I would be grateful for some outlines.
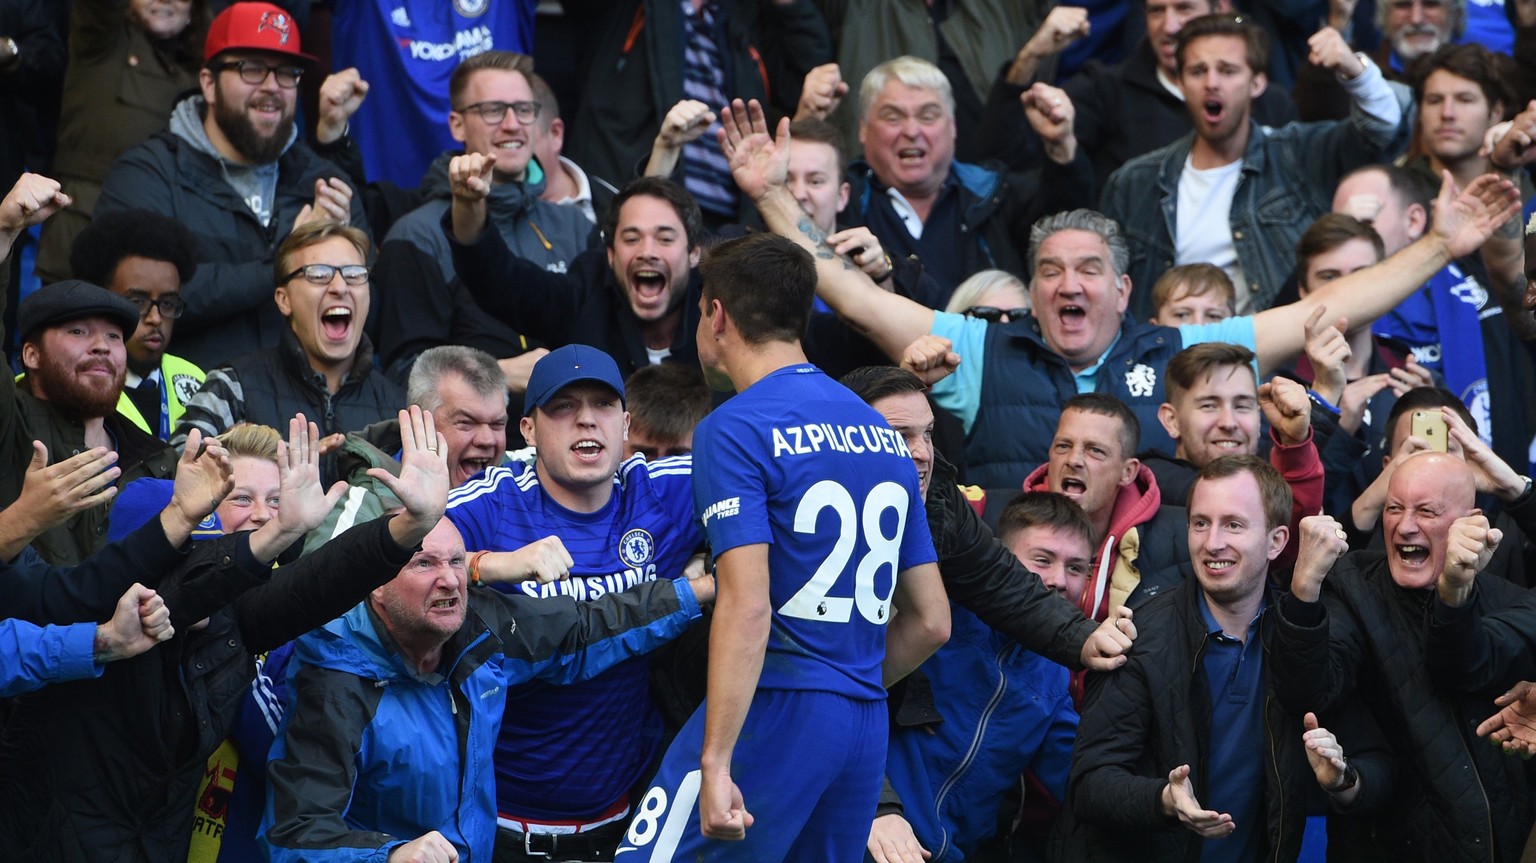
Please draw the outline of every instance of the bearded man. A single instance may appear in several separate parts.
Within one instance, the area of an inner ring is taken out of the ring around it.
[[[126,338],[138,326],[138,312],[131,302],[100,287],[73,279],[50,284],[29,296],[19,307],[18,316],[24,374],[15,381],[0,373],[0,480],[0,502],[8,505],[19,496],[25,475],[45,468],[51,455],[60,459],[94,448],[108,460],[115,450],[117,463],[106,462],[120,485],[141,477],[169,478],[175,470],[176,452],[115,411],[126,373]],[[72,566],[105,545],[108,513],[116,485],[108,485],[99,492],[101,503],[77,513],[60,525],[44,532],[31,544],[48,563]],[[56,482],[91,482],[93,476],[55,477]]]
[[[268,3],[234,3],[214,20],[208,32],[199,90],[176,105],[166,129],[121,156],[106,177],[96,215],[131,209],[147,209],[173,218],[192,229],[200,248],[196,273],[181,289],[186,308],[177,325],[178,349],[189,361],[208,369],[223,360],[277,344],[287,325],[272,306],[270,274],[276,248],[298,223],[328,219],[365,227],[361,206],[335,164],[357,164],[356,151],[344,130],[368,88],[353,69],[339,71],[323,81],[314,129],[316,150],[299,140],[294,121],[300,79],[314,66],[315,58],[302,52],[298,27],[287,12]]]

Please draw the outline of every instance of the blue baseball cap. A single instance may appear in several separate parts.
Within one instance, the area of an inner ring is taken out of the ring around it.
[[[531,415],[535,408],[542,407],[562,389],[574,383],[588,381],[604,384],[616,392],[621,400],[625,399],[623,379],[615,362],[607,353],[589,345],[571,344],[552,351],[536,363],[531,373],[525,399],[525,416]]]
[[[107,538],[109,542],[118,542],[157,516],[171,501],[174,485],[173,481],[153,478],[142,478],[133,481],[121,489],[112,503],[109,518]],[[216,513],[211,513],[190,533],[193,540],[215,539],[223,535],[222,523]]]

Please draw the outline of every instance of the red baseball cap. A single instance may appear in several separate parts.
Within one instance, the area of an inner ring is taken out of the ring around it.
[[[228,50],[257,50],[287,55],[311,64],[318,64],[318,58],[300,51],[300,34],[297,24],[288,12],[270,3],[256,2],[239,2],[230,6],[216,17],[210,25],[205,45],[205,62]]]

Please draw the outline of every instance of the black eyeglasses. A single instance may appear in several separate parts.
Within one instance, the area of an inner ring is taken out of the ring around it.
[[[217,73],[232,68],[237,70],[240,78],[245,84],[260,85],[265,81],[269,74],[274,76],[279,87],[286,89],[294,89],[305,71],[301,66],[271,66],[255,60],[235,60],[221,63],[210,68]]]
[[[1017,308],[1003,309],[992,306],[972,306],[963,311],[963,316],[977,318],[990,322],[999,322],[1004,315],[1009,321],[1018,320],[1029,312],[1028,308]]]
[[[176,319],[185,311],[186,305],[184,301],[178,297],[158,300],[153,300],[143,295],[130,295],[125,297],[137,310],[141,318],[146,317],[152,307],[157,309],[163,319]]]
[[[334,265],[317,263],[304,266],[294,270],[283,279],[285,283],[291,281],[301,275],[311,284],[323,286],[330,284],[338,271],[346,285],[357,286],[367,284],[371,268],[365,265]]]
[[[534,122],[538,117],[543,104],[536,101],[518,101],[514,102],[494,101],[487,101],[469,105],[457,110],[461,113],[475,113],[485,122],[492,125],[502,123],[509,109],[520,123],[528,124]]]

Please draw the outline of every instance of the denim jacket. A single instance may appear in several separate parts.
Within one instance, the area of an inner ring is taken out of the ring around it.
[[[1237,257],[1248,285],[1247,307],[1256,312],[1270,307],[1294,269],[1296,243],[1314,219],[1332,210],[1332,193],[1342,176],[1361,166],[1390,160],[1405,149],[1412,126],[1411,103],[1407,89],[1393,83],[1392,88],[1402,109],[1402,122],[1388,127],[1355,106],[1348,121],[1293,123],[1274,129],[1250,121],[1250,134],[1229,216]],[[1156,310],[1150,308],[1151,287],[1158,277],[1175,263],[1176,210],[1180,177],[1195,140],[1193,132],[1173,144],[1131,160],[1111,176],[1105,188],[1100,209],[1121,224],[1130,249],[1131,313],[1144,321]]]

